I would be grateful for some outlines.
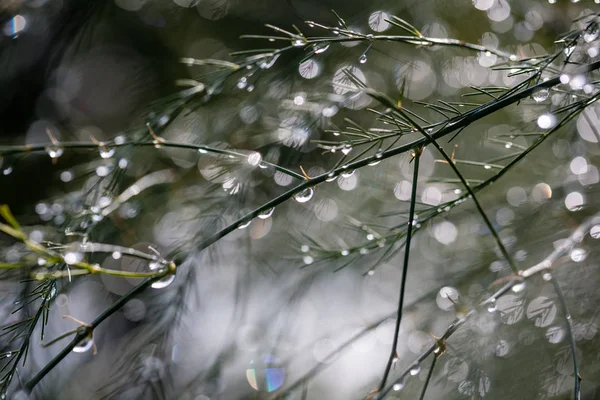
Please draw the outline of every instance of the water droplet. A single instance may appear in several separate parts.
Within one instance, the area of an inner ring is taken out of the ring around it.
[[[382,160],[375,160],[368,163],[369,166],[374,166],[378,165],[381,161]]]
[[[599,239],[600,237],[600,225],[594,225],[590,230],[590,236],[595,239]]]
[[[420,373],[421,369],[422,368],[418,365],[414,365],[416,366],[411,367],[410,371],[410,375],[414,376]]]
[[[91,335],[90,335],[80,341],[72,350],[73,352],[80,353],[84,353],[90,350],[94,345],[93,339]]]
[[[551,281],[552,279],[552,275],[549,273],[544,273],[542,277],[543,279],[543,280],[547,281]]]
[[[576,248],[571,251],[570,255],[571,259],[575,262],[580,262],[584,261],[587,257],[588,253],[587,255],[587,251],[581,248]]]
[[[573,52],[575,50],[575,46],[569,46],[564,48],[564,52],[565,56],[569,57]]]
[[[367,62],[367,58],[366,54],[362,54],[359,59],[359,63],[364,64]]]
[[[304,256],[303,259],[304,264],[309,265],[313,263],[314,261],[313,257],[312,257],[308,255],[306,256]]]
[[[403,389],[404,385],[404,383],[400,382],[393,384],[393,390],[395,391],[399,391]]]
[[[341,150],[344,155],[348,155],[352,150],[352,147],[348,145],[341,149]]]
[[[329,173],[327,179],[326,177],[326,182],[331,182],[336,180],[337,179],[336,175],[332,172],[333,173]]]
[[[374,235],[370,233],[366,235],[366,239],[370,241],[372,241],[374,239]]]
[[[313,46],[313,50],[315,54],[320,54],[325,52],[330,46],[330,44],[325,42],[323,43],[318,43],[314,45]]]
[[[526,285],[526,283],[525,282],[521,282],[516,284],[512,287],[512,291],[516,293],[520,293],[521,292],[525,289]]]
[[[309,251],[310,249],[308,245],[302,245],[300,248],[301,251],[305,253]]]
[[[238,87],[236,88],[242,89],[246,88],[247,84],[247,78],[245,77],[243,77],[239,79],[236,86]]]
[[[595,26],[593,30],[589,32],[586,31],[583,36],[583,38],[586,43],[590,43],[598,38],[600,32],[598,26]]]
[[[54,147],[48,147],[46,150],[51,159],[57,159],[64,153],[64,149],[60,147],[56,146],[52,146]]]
[[[252,152],[248,157],[248,163],[253,166],[256,166],[261,162],[262,158],[261,154],[257,152]]]
[[[306,44],[304,40],[299,39],[295,39],[297,40],[294,40],[292,44],[293,44],[294,47],[302,47]]]
[[[538,89],[540,90],[535,91],[532,95],[533,100],[539,103],[545,101],[549,96],[549,90],[547,89]]]
[[[508,142],[506,143],[505,144],[505,148],[509,149],[512,148],[513,144],[512,142]]]
[[[277,54],[267,58],[259,64],[259,67],[262,69],[268,69],[272,67],[280,56],[280,54]]]
[[[302,203],[308,202],[313,196],[314,194],[314,189],[312,188],[308,188],[298,193],[294,196],[294,198],[297,202]]]
[[[353,174],[354,176],[355,170],[349,170],[351,171],[346,171],[341,174],[341,177],[344,178],[348,178],[352,176]]]
[[[263,219],[265,219],[270,218],[274,211],[274,208],[271,208],[262,212],[258,215],[258,218]]]
[[[106,159],[110,158],[115,154],[115,150],[114,148],[110,148],[105,146],[101,146],[100,149],[99,153],[101,157],[101,158]]]
[[[345,249],[341,251],[341,255],[344,256],[346,256],[350,254],[351,253],[347,250]]]
[[[84,256],[83,253],[79,252],[67,252],[63,257],[64,260],[66,264],[72,265],[78,263],[82,261]]]
[[[175,279],[175,275],[171,273],[169,273],[162,278],[156,281],[151,284],[151,287],[155,289],[161,289],[166,287],[170,285]],[[149,263],[149,269],[152,271],[157,271],[163,267],[165,266],[157,261]]]
[[[491,165],[486,164],[485,166],[484,164],[484,169],[488,170],[492,168]]]
[[[166,287],[170,285],[175,279],[175,275],[173,274],[168,274],[163,278],[159,280],[152,283],[151,287],[155,289],[161,289]]]
[[[496,300],[493,298],[492,298],[490,303],[487,308],[488,312],[492,313],[496,311],[497,309]]]
[[[370,270],[366,273],[370,276],[374,275],[374,270]]]
[[[363,255],[368,254],[369,250],[366,248],[361,248],[359,251],[360,254]]]
[[[116,251],[112,253],[112,258],[116,260],[120,259],[122,257],[122,253],[117,251]]]
[[[249,226],[252,221],[251,220],[243,223],[241,223],[239,224],[238,229],[243,229]]]

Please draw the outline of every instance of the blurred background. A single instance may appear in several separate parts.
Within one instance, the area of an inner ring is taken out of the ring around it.
[[[263,160],[314,177],[333,167],[341,156],[319,148],[316,141],[336,139],[329,131],[354,123],[366,128],[382,127],[369,108],[385,110],[366,94],[342,103],[335,99],[347,95],[345,69],[396,101],[403,96],[406,107],[435,122],[442,116],[418,101],[484,102],[490,97],[460,97],[478,87],[512,87],[524,79],[509,69],[490,69],[502,61],[497,55],[454,47],[422,47],[386,41],[334,43],[307,60],[302,48],[284,53],[271,68],[225,78],[218,70],[180,62],[183,57],[240,61],[231,52],[288,45],[239,36],[275,34],[265,23],[292,31],[295,24],[306,36],[332,35],[304,21],[337,26],[336,12],[353,31],[376,34],[406,34],[386,21],[393,14],[411,23],[427,36],[458,39],[511,53],[523,60],[563,51],[558,36],[584,26],[583,17],[600,11],[595,1],[478,0],[326,1],[290,0],[120,0],[83,2],[70,0],[6,0],[0,4],[0,147],[47,144],[49,151],[11,154],[0,158],[0,195],[33,240],[65,243],[87,240],[149,251],[149,245],[163,255],[186,253],[173,283],[161,290],[150,289],[126,304],[93,333],[98,352],[72,353],[30,393],[20,391],[20,381],[27,381],[68,343],[68,338],[42,348],[37,325],[27,362],[9,388],[15,399],[172,399],[195,400],[262,399],[362,399],[380,383],[392,342],[404,250],[396,234],[407,221],[414,165],[405,153],[318,186],[309,202],[289,201],[199,252],[198,243],[301,181],[262,164]],[[536,276],[498,300],[495,307],[480,309],[450,339],[433,372],[425,399],[567,399],[572,397],[573,371],[565,313],[551,283]],[[421,157],[417,198],[418,230],[413,241],[397,360],[390,381],[411,364],[460,313],[493,292],[511,272],[472,201],[443,210],[461,195],[460,183],[435,149],[428,146]],[[598,214],[599,107],[593,104],[493,184],[479,193],[480,202],[520,270],[546,259],[582,224]],[[539,130],[538,117],[570,101],[597,92],[597,75],[590,75],[587,82],[569,84],[506,108],[468,126],[454,141],[440,143],[462,163],[459,167],[474,186],[493,176],[510,157],[531,145]],[[584,400],[600,397],[600,326],[598,257],[600,221],[593,220],[585,238],[557,261],[553,276],[560,282],[572,319]],[[58,280],[52,294],[46,339],[78,327],[63,314],[89,322],[141,280],[101,275]],[[178,148],[130,145],[98,150],[61,147],[59,143],[95,141],[117,143],[147,135],[146,121],[159,121],[160,137],[170,141],[234,150],[249,156],[243,164],[223,156]],[[35,290],[25,271],[9,272],[0,279],[0,322],[4,327],[34,315],[39,300],[13,312]],[[598,30],[569,52],[573,64],[556,64],[558,73],[598,59]],[[148,271],[148,263],[122,255],[91,253],[85,256],[106,268],[128,271]],[[396,390],[385,399],[418,399],[431,363],[426,361]],[[216,91],[180,106],[181,80],[200,82]],[[135,183],[141,192],[119,204],[111,216],[94,220],[94,208],[105,208]],[[0,260],[13,263],[25,256],[24,246],[3,237]],[[1,336],[3,352],[15,347]]]

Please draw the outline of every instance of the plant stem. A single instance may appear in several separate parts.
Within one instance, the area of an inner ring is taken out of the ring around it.
[[[25,389],[30,391],[55,367],[83,340],[89,337],[97,326],[110,316],[120,309],[131,299],[143,291],[159,278],[153,278],[145,280],[120,297],[117,301],[104,311],[86,327],[88,329],[80,329],[70,343],[66,346],[32,378],[24,385]]]
[[[580,400],[580,384],[581,378],[579,372],[577,356],[576,351],[576,346],[574,338],[572,322],[572,318],[567,305],[564,295],[556,278],[552,275],[551,281],[557,294],[560,303],[563,309],[565,321],[567,326],[567,330],[569,337],[571,351],[572,355],[574,380],[573,397],[574,400]]]
[[[409,214],[408,227],[404,249],[404,256],[400,289],[393,341],[389,357],[382,380],[379,386],[379,391],[384,388],[392,366],[397,356],[397,348],[403,309],[408,267],[415,212],[415,206],[418,182],[419,162],[421,154],[421,148],[415,152],[414,161],[414,167],[412,183],[411,198],[409,209]]]

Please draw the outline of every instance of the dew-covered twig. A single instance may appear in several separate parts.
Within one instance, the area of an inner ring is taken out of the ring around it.
[[[557,248],[543,261],[519,272],[515,279],[506,283],[494,293],[479,303],[477,308],[483,307],[496,302],[496,300],[505,294],[516,285],[538,274],[551,268],[554,262],[567,252],[571,250],[574,245],[582,240],[593,224],[597,223],[600,219],[600,213],[598,213],[587,219],[565,240],[565,244]],[[377,395],[377,399],[383,399],[393,388],[395,384],[402,382],[409,374],[412,367],[421,363],[439,347],[440,343],[444,343],[455,332],[466,323],[468,319],[477,313],[477,309],[475,308],[466,312],[452,323],[435,343],[427,348],[413,363],[409,368],[405,369],[393,383],[378,391]],[[571,328],[570,337],[572,342],[571,345],[574,357],[575,384],[574,391],[576,400],[579,392],[579,380],[581,379],[578,373],[577,361],[575,353],[575,349]],[[570,316],[566,303],[562,304],[566,314]],[[561,304],[564,300],[564,295],[561,301]],[[560,289],[558,286],[557,294]]]

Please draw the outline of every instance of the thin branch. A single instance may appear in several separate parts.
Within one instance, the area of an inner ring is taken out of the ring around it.
[[[397,357],[397,349],[404,302],[405,289],[406,285],[410,251],[415,213],[415,203],[417,195],[419,164],[422,149],[418,149],[415,153],[413,160],[414,161],[411,197],[409,212],[408,229],[407,228],[406,239],[404,249],[404,256],[400,289],[393,341],[389,357],[382,380],[379,386],[379,391],[384,388],[394,361]]]
[[[419,398],[421,400],[423,400],[427,390],[429,384],[438,358],[441,354],[434,354],[424,385]]]
[[[567,330],[569,337],[571,351],[572,355],[574,379],[573,396],[573,400],[580,400],[580,387],[581,377],[579,371],[575,341],[573,332],[572,317],[569,311],[564,295],[556,278],[552,275],[551,280],[560,303],[563,309],[564,317],[567,326]]]

